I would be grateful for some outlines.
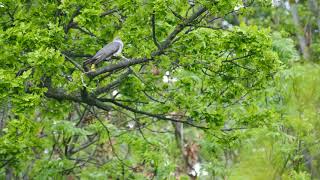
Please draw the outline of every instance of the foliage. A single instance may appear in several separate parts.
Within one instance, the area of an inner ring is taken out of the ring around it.
[[[35,0],[29,1],[9,0],[0,2],[0,47],[0,94],[1,109],[0,134],[0,178],[61,179],[65,178],[100,179],[168,179],[179,178],[184,179],[207,178],[262,179],[266,177],[307,179],[311,177],[303,162],[304,155],[312,156],[316,150],[317,127],[318,81],[318,67],[314,65],[295,65],[299,58],[292,36],[281,25],[263,29],[269,21],[259,22],[256,18],[278,11],[270,7],[270,2],[265,0],[256,1],[224,0],[215,1],[199,0],[194,5],[185,0],[172,1],[164,0],[147,1],[143,0],[94,1],[76,0],[53,1]],[[116,37],[120,37],[124,44],[122,55],[88,68],[83,63]],[[310,147],[303,151],[302,143]],[[313,69],[305,76],[306,69]],[[259,173],[252,173],[252,168]]]

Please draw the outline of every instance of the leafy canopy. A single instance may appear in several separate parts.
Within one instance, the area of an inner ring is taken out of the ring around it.
[[[0,149],[1,166],[13,169],[18,178],[26,175],[40,179],[65,175],[73,175],[88,178],[116,177],[123,176],[128,178],[153,176],[168,177],[174,171],[179,171],[180,164],[191,163],[180,156],[187,156],[185,147],[196,149],[195,141],[203,146],[203,163],[209,173],[222,173],[219,169],[218,155],[224,147],[237,145],[239,132],[225,133],[231,129],[246,126],[253,127],[263,125],[270,114],[257,110],[250,99],[258,94],[266,86],[280,65],[277,54],[272,49],[272,43],[269,30],[241,23],[240,26],[223,27],[222,22],[232,14],[249,14],[252,6],[266,4],[267,1],[248,2],[244,4],[241,0],[223,1],[199,0],[193,7],[183,0],[176,1],[158,0],[150,1],[140,0],[96,1],[78,0],[48,1],[40,0],[28,1],[6,1],[0,3],[1,20],[0,25],[0,87],[1,101],[8,110],[6,126],[1,133]],[[113,58],[112,62],[103,62],[94,69],[83,68],[81,64],[116,36],[120,37],[124,43],[123,57]],[[185,127],[181,134],[178,127]],[[179,150],[179,138],[182,143]]]

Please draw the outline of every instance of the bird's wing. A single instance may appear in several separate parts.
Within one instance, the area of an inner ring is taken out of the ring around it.
[[[116,53],[120,47],[119,43],[116,42],[112,42],[106,45],[95,54],[95,56],[91,59],[95,59],[102,60],[110,57]]]
[[[119,49],[121,45],[120,43],[116,42],[112,42],[106,45],[96,53],[93,57],[89,59],[84,62],[85,65],[90,64],[97,64],[106,59],[109,58],[116,53]]]

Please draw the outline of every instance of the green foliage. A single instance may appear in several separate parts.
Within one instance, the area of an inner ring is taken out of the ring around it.
[[[316,127],[318,95],[318,78],[318,68],[307,66],[295,66],[278,74],[279,69],[288,67],[299,59],[294,43],[286,33],[281,31],[274,32],[272,28],[263,28],[260,23],[255,23],[255,10],[262,8],[271,13],[268,1],[247,2],[236,0],[229,1],[225,0],[214,1],[200,0],[193,7],[185,0],[172,1],[166,0],[147,1],[143,0],[94,1],[80,0],[48,1],[41,0],[27,1],[16,1],[0,2],[0,55],[0,94],[1,110],[10,109],[3,115],[0,126],[0,179],[11,174],[16,178],[47,179],[79,178],[84,179],[168,179],[209,178],[213,177],[222,178],[262,179],[266,177],[306,178],[310,177],[302,163],[302,151],[295,152],[300,142],[312,144],[317,135]],[[112,62],[101,62],[88,73],[82,63],[93,55],[117,35],[124,42],[123,57],[112,57]],[[226,28],[221,24],[228,20],[234,25]],[[317,145],[307,151],[315,154]],[[314,69],[306,77],[303,71]],[[200,165],[200,172],[194,172],[196,165]],[[290,132],[280,131],[283,126]],[[97,74],[106,68],[108,72]],[[252,173],[250,168],[260,173]]]
[[[297,51],[294,47],[294,42],[289,38],[283,38],[279,32],[275,32],[273,35],[272,40],[273,38],[273,47],[274,51],[276,51],[279,56],[279,59],[285,64],[289,64],[295,61],[299,60],[299,55]]]

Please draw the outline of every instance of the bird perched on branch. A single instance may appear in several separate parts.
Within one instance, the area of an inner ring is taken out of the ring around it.
[[[119,37],[116,37],[112,42],[106,45],[101,49],[91,58],[83,62],[84,67],[86,67],[86,65],[96,65],[101,62],[105,60],[107,61],[109,60],[114,56],[118,56],[121,54],[123,47],[124,44],[123,43]]]

